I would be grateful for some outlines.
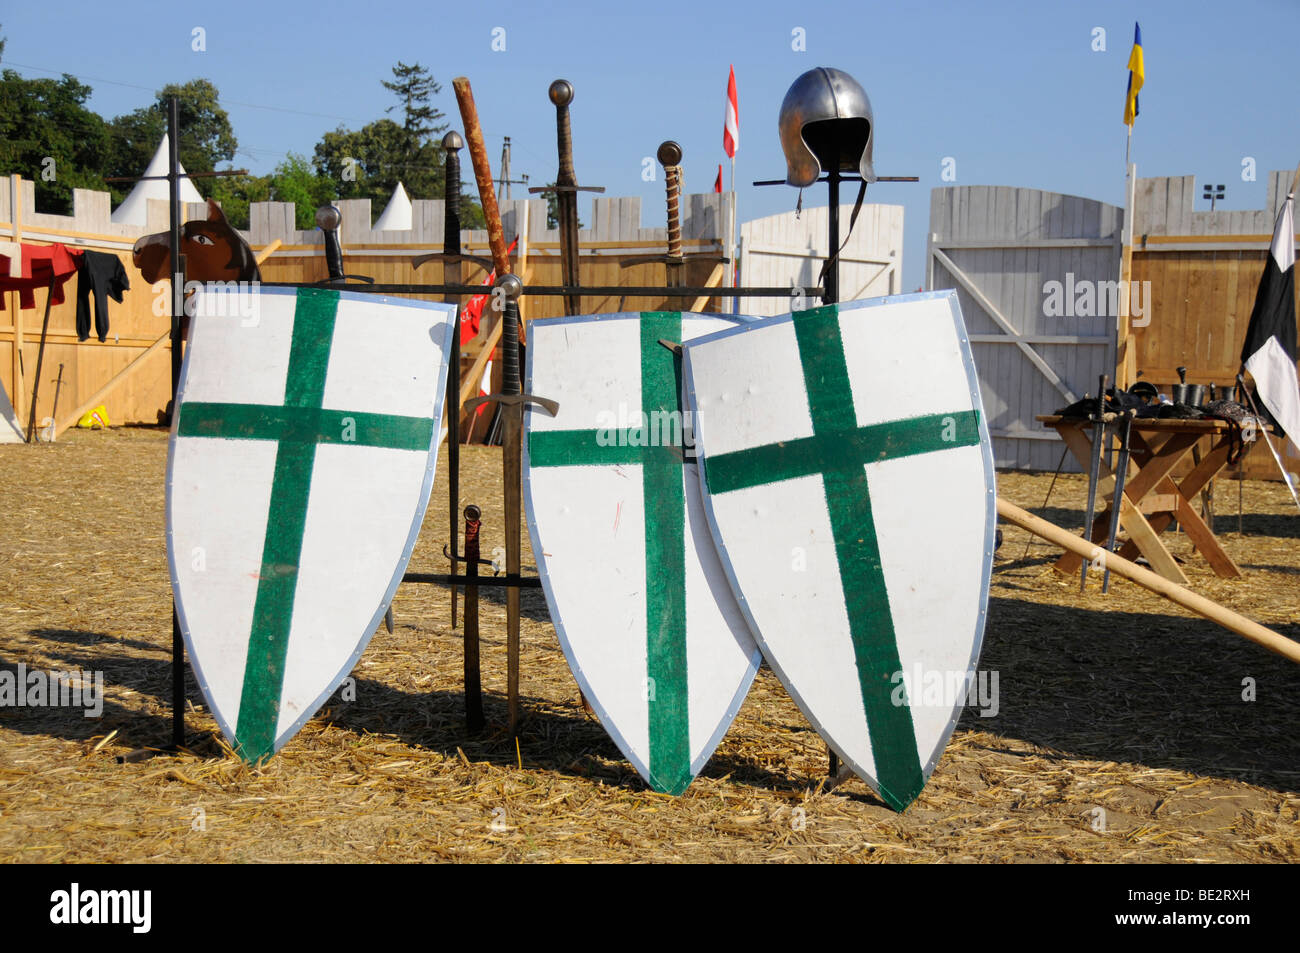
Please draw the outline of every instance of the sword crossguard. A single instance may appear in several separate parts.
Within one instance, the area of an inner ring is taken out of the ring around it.
[[[493,394],[474,398],[465,402],[464,411],[471,411],[484,404],[494,401],[500,405],[524,405],[533,404],[540,407],[553,417],[558,413],[559,405],[557,401],[529,394],[508,395],[504,394]]]
[[[473,562],[478,565],[493,565],[492,560],[477,558],[472,560],[462,555],[451,553],[447,544],[444,544],[443,551],[444,557],[450,560],[463,563]]]
[[[442,261],[449,264],[468,262],[479,265],[489,272],[494,266],[493,260],[489,257],[465,254],[431,253],[412,257],[412,267],[417,268],[430,261]]]

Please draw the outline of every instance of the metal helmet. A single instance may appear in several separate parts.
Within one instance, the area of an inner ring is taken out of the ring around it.
[[[812,185],[825,169],[857,170],[868,183],[876,181],[872,158],[874,123],[871,105],[864,88],[849,74],[835,68],[819,67],[800,75],[787,92],[779,113],[779,129],[782,146],[787,160],[787,184],[802,188]]]

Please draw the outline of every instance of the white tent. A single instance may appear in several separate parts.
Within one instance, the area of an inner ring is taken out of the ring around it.
[[[3,387],[0,387],[0,444],[9,443],[22,443],[26,438],[13,408]]]
[[[412,229],[412,219],[413,211],[412,204],[403,185],[399,182],[389,202],[377,222],[373,226],[375,230],[407,231]]]
[[[116,210],[111,213],[111,222],[115,224],[126,224],[144,227],[147,223],[147,202],[151,199],[167,201],[169,197],[169,183],[164,179],[148,178],[138,182]],[[169,146],[168,135],[164,133],[156,152],[143,173],[145,177],[164,176],[169,172],[168,152]],[[189,178],[181,178],[180,183],[180,202],[185,203],[202,203],[204,200]],[[184,167],[180,166],[180,172],[184,173]]]

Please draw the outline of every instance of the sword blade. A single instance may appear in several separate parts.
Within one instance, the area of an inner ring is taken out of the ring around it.
[[[1100,375],[1093,439],[1091,447],[1087,506],[1083,534],[1085,541],[1091,541],[1100,463],[1100,455],[1103,451],[1106,440],[1106,425],[1104,417],[1106,375]],[[1080,592],[1085,592],[1089,561],[1085,559],[1082,564]]]
[[[1124,490],[1130,453],[1130,442],[1132,415],[1126,413],[1121,431],[1121,443],[1115,473],[1115,486],[1106,553],[1107,561],[1104,565],[1103,594],[1108,593],[1108,588],[1110,571],[1108,558],[1115,550],[1115,544],[1124,498]]]

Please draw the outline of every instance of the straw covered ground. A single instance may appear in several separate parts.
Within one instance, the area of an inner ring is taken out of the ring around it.
[[[504,603],[489,592],[483,607],[484,674],[489,731],[472,737],[463,728],[461,632],[450,627],[448,590],[406,584],[395,602],[397,633],[378,632],[357,666],[355,700],[334,699],[274,760],[256,770],[231,757],[191,680],[187,751],[160,753],[170,736],[170,601],[164,531],[165,432],[145,428],[68,434],[54,446],[0,448],[0,669],[103,671],[106,697],[99,719],[69,708],[0,708],[0,858],[10,861],[607,861],[1296,862],[1300,854],[1300,668],[1118,578],[1107,597],[1050,571],[1051,549],[1009,526],[996,563],[981,669],[998,674],[998,711],[990,718],[969,707],[922,797],[901,816],[888,809],[856,778],[827,789],[825,748],[769,670],[761,671],[736,721],[700,778],[677,799],[648,792],[595,721],[584,713],[539,591],[524,592],[523,690],[526,719],[518,747],[505,737]],[[1300,638],[1300,519],[1279,483],[1246,483],[1244,535],[1237,534],[1236,483],[1218,483],[1218,530],[1247,577],[1219,581],[1181,535],[1171,542],[1196,590],[1294,638]],[[1000,474],[1000,494],[1069,528],[1082,524],[1083,478],[1063,475],[1047,510],[1040,510],[1051,474]],[[484,506],[486,554],[501,541],[499,450],[472,447],[465,453],[463,501]],[[411,568],[445,573],[445,482],[440,477]]]

